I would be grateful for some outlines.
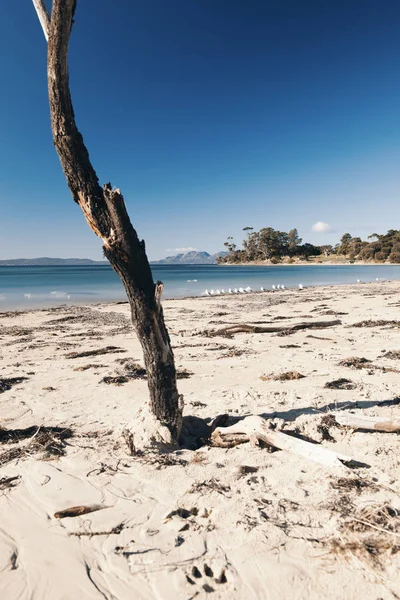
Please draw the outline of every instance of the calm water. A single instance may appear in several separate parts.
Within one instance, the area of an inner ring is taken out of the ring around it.
[[[209,265],[153,265],[154,280],[161,279],[165,285],[164,297],[178,297],[202,295],[205,289],[224,289],[249,286],[256,290],[262,286],[268,290],[274,284],[284,284],[287,288],[297,287],[300,283],[307,286],[354,283],[359,279],[363,282],[379,280],[400,279],[400,266],[356,266],[350,265],[336,266],[319,266],[228,267]],[[125,293],[118,277],[108,265],[94,266],[0,267],[0,310],[21,309],[31,307],[43,307],[61,304],[71,304],[119,300],[125,300]]]

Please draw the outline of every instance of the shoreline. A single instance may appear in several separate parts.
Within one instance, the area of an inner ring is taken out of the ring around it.
[[[282,295],[295,292],[304,293],[311,290],[318,289],[320,290],[346,287],[372,285],[380,285],[386,283],[394,283],[400,280],[392,279],[386,279],[378,281],[350,282],[327,284],[304,285],[303,289],[299,291],[298,287],[285,286],[284,290],[263,289],[265,291],[255,290],[241,294],[229,294],[229,293],[209,295],[205,295],[204,292],[198,295],[189,296],[163,297],[161,303],[197,300],[225,299],[242,298],[257,296]],[[66,309],[73,307],[97,307],[125,305],[129,304],[128,300],[115,300],[105,299],[91,302],[87,300],[76,302],[57,304],[51,304],[44,306],[36,306],[19,308],[13,309],[4,307],[4,310],[0,310],[0,318],[8,314],[20,314],[59,309],[59,310]]]

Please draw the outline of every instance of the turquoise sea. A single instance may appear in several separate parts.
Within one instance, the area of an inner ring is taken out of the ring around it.
[[[302,286],[313,286],[354,283],[359,279],[363,282],[400,279],[400,266],[379,265],[375,266],[338,265],[282,266],[227,266],[205,265],[152,265],[154,280],[162,280],[165,285],[164,297],[181,297],[202,295],[206,289],[211,290],[245,287],[249,286],[257,291],[262,287],[269,291],[273,285],[283,284],[287,288]],[[62,304],[77,304],[81,303],[124,300],[126,297],[119,279],[109,265],[91,265],[89,266],[62,266],[0,267],[0,311],[7,310],[54,306]]]

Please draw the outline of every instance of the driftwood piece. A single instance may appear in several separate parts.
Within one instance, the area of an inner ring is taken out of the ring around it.
[[[345,412],[335,413],[334,415],[336,422],[339,424],[356,430],[359,429],[370,431],[389,432],[387,433],[400,432],[400,420],[391,420],[386,417],[380,417],[361,415]]]
[[[208,336],[211,337],[221,336],[230,337],[238,333],[291,333],[299,330],[310,329],[320,329],[342,324],[340,320],[305,322],[292,325],[288,327],[276,326],[264,326],[244,324],[232,325],[213,331],[206,332]]]
[[[307,459],[329,467],[336,467],[343,468],[345,464],[353,462],[353,459],[349,456],[338,453],[320,446],[288,435],[282,432],[272,431],[268,425],[268,421],[261,417],[255,416],[249,416],[232,426],[216,428],[212,435],[213,444],[217,446],[236,445],[248,441],[255,443],[261,441],[277,449],[284,450]]]

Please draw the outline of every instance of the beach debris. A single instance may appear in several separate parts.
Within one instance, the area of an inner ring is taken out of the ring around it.
[[[260,379],[264,381],[279,381],[298,380],[306,377],[307,376],[303,375],[296,371],[289,371],[276,375],[262,375],[261,374]]]
[[[392,320],[385,320],[381,319],[383,320],[366,320],[355,323],[346,327],[350,327],[362,328],[366,327],[374,327],[387,326],[400,327],[400,321]]]
[[[0,454],[0,466],[27,455],[42,453],[45,459],[62,456],[65,452],[66,440],[72,437],[74,434],[72,430],[68,428],[54,427],[44,427],[32,426],[24,429],[8,429],[0,428],[0,444],[17,444],[17,446],[8,449]]]
[[[21,479],[19,475],[16,476],[6,477],[4,477],[0,478],[0,491],[8,490],[11,489],[17,485]]]
[[[77,372],[82,372],[88,370],[92,368],[103,368],[107,367],[107,365],[101,364],[90,363],[82,366],[76,367],[73,370]]]
[[[135,362],[129,361],[123,363],[123,368],[118,371],[113,375],[103,377],[100,382],[101,383],[121,385],[135,379],[146,379],[147,375],[146,369]],[[194,374],[184,367],[183,369],[176,369],[176,379],[188,379]]]
[[[233,471],[232,471],[235,478],[235,479],[239,479],[248,474],[255,473],[259,470],[259,467],[250,466],[246,465],[240,465],[236,467],[234,467]]]
[[[81,352],[71,352],[65,355],[66,358],[71,359],[82,358],[86,357],[102,355],[110,353],[123,353],[127,351],[122,348],[114,346],[107,346],[96,350],[92,350]]]
[[[341,477],[330,480],[330,484],[333,489],[337,489],[341,491],[355,491],[358,495],[363,491],[369,490],[371,491],[375,491],[379,488],[374,482],[368,479],[364,479],[359,477]]]
[[[392,433],[393,432],[400,432],[400,420],[392,420],[386,417],[367,416],[362,414],[357,414],[346,412],[338,412],[334,414],[335,419],[339,425],[345,426],[357,430],[375,431]]]
[[[258,445],[260,441],[279,450],[283,450],[329,467],[336,467],[344,469],[346,465],[354,464],[354,460],[349,456],[332,451],[323,447],[318,444],[311,443],[284,433],[279,431],[274,431],[270,428],[267,420],[258,416],[249,416],[231,426],[225,427],[217,427],[212,434],[212,441],[213,445],[224,447],[228,447],[249,441],[255,445]],[[365,463],[357,463],[359,464],[365,466]]]
[[[383,372],[392,372],[399,373],[399,370],[391,367],[380,366],[372,364],[372,361],[363,357],[351,357],[338,362],[339,366],[343,366],[355,369],[362,369],[364,368],[369,369],[369,374],[372,374],[374,370],[379,370]]]
[[[107,506],[99,505],[82,505],[70,507],[54,513],[54,518],[60,519],[69,517],[73,517],[80,516],[86,514],[104,509]]]
[[[27,377],[14,377],[12,378],[0,378],[0,393],[2,393],[11,389],[15,385],[19,384],[28,379]]]
[[[356,389],[357,385],[357,384],[348,379],[344,378],[340,378],[335,380],[325,383],[324,387],[328,389],[333,389],[352,390]]]
[[[400,360],[400,351],[387,351],[380,357],[382,358],[386,358],[396,360]]]
[[[344,359],[339,362],[339,366],[349,367],[350,368],[357,369],[370,368],[372,364],[372,361],[364,357],[350,357],[345,359]]]
[[[281,335],[287,335],[303,329],[317,329],[326,328],[341,324],[341,320],[334,320],[332,321],[326,321],[306,322],[290,325],[289,327],[275,326],[265,326],[245,324],[230,325],[221,329],[205,331],[198,333],[198,335],[204,335],[208,337],[212,337],[221,336],[230,338],[237,333],[277,333]]]

